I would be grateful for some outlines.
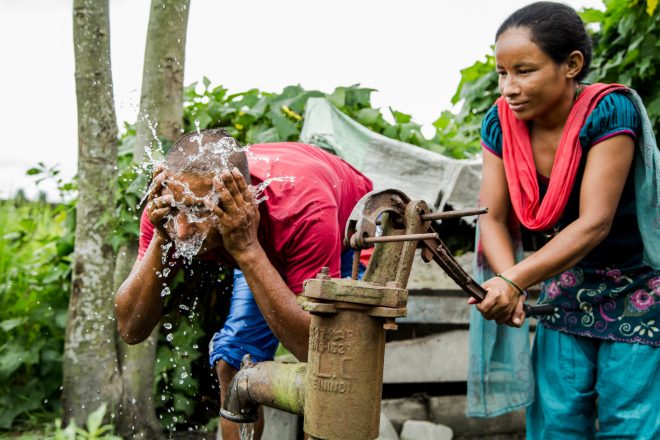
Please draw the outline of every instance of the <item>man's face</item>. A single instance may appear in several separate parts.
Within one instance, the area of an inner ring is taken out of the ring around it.
[[[174,241],[178,254],[189,259],[196,255],[201,255],[221,245],[222,239],[215,225],[216,216],[204,205],[204,199],[216,197],[212,185],[213,175],[177,174],[169,174],[163,184],[162,195],[173,195],[173,205],[164,226],[170,238]]]

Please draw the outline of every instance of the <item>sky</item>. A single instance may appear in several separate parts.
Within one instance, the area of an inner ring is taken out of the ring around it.
[[[278,93],[287,85],[299,84],[305,88],[331,92],[334,88],[358,83],[379,90],[372,95],[372,104],[385,110],[389,107],[413,115],[414,121],[423,124],[426,135],[433,134],[431,123],[445,110],[452,109],[451,99],[460,80],[460,70],[489,54],[497,27],[510,13],[531,2],[522,0],[335,0],[255,0],[247,1],[191,0],[186,48],[185,85],[209,77],[213,86],[222,84],[233,93],[255,88]],[[4,140],[0,149],[0,199],[9,197],[22,187],[30,197],[43,188],[52,200],[58,200],[52,185],[44,184],[37,188],[32,177],[26,176],[26,171],[40,162],[60,170],[63,179],[70,179],[77,171],[77,124],[72,27],[72,0],[0,0],[0,48],[4,68],[0,70],[0,117]],[[119,126],[125,121],[134,122],[138,113],[143,59],[150,5],[150,0],[109,0],[112,68],[116,112]],[[575,8],[592,7],[603,9],[602,0],[564,0]]]

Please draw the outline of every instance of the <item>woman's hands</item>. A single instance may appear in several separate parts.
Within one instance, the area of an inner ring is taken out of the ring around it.
[[[243,176],[237,168],[230,170],[225,170],[213,179],[213,186],[219,197],[218,203],[214,203],[209,197],[205,201],[205,206],[217,216],[216,225],[222,237],[224,247],[238,262],[242,256],[261,246],[258,240],[258,230],[260,215],[254,195],[250,190]]]
[[[511,285],[499,277],[493,277],[481,285],[486,289],[487,294],[484,300],[478,303],[472,298],[467,302],[471,304],[476,304],[477,309],[481,312],[485,319],[494,320],[499,324],[506,324],[513,327],[521,327],[524,321],[523,305],[526,298],[522,295]]]

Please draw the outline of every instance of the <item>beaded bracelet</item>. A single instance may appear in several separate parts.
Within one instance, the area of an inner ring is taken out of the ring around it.
[[[502,279],[510,285],[515,288],[520,295],[524,295],[525,297],[529,296],[527,291],[520,288],[515,282],[499,273],[495,275]]]

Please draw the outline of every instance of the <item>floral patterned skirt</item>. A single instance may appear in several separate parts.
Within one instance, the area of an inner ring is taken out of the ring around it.
[[[555,313],[542,319],[541,323],[549,328],[583,336],[656,346],[660,345],[660,318],[657,305],[660,300],[660,271],[646,267],[629,271],[623,271],[615,267],[603,269],[588,269],[577,266],[547,280],[542,285],[539,303],[549,303],[555,306]]]

